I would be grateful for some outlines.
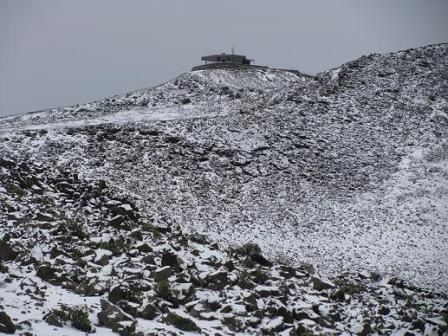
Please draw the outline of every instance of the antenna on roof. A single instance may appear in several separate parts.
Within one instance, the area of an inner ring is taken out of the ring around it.
[[[232,55],[234,55],[234,46],[232,46]]]

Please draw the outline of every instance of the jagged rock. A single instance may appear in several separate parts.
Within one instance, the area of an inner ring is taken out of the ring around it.
[[[193,320],[190,319],[179,315],[170,311],[167,314],[164,318],[164,321],[172,325],[181,330],[189,332],[200,332],[201,330],[196,324]]]
[[[312,311],[308,310],[296,309],[294,309],[292,314],[294,319],[299,321],[304,320],[313,320],[311,319],[315,316]]]
[[[8,168],[12,168],[16,165],[14,161],[4,158],[0,158],[0,167]]]
[[[366,321],[363,325],[362,330],[356,335],[359,336],[368,336],[372,334],[372,330],[371,326],[370,321]]]
[[[272,262],[271,262],[265,258],[265,257],[260,254],[261,255],[255,254],[257,255],[251,255],[250,258],[255,262],[263,266],[270,267],[273,265]]]
[[[0,313],[0,332],[2,332],[8,334],[14,334],[16,330],[16,327],[9,315],[6,312],[2,311]]]
[[[170,266],[172,270],[180,271],[181,270],[179,262],[178,257],[177,255],[170,252],[163,252],[162,254],[161,261],[161,265],[164,266]]]
[[[344,291],[345,290],[340,289],[336,289],[338,290],[333,291],[330,296],[332,300],[340,301],[341,302],[346,300],[346,295]]]
[[[54,219],[52,215],[47,213],[38,212],[35,217],[35,218],[37,221],[48,222],[55,220]]]
[[[153,320],[158,314],[158,311],[156,307],[152,304],[149,303],[145,305],[143,309],[139,310],[138,315],[138,317],[149,320]]]
[[[136,246],[136,247],[139,251],[144,253],[148,253],[153,251],[152,247],[150,246],[146,243],[143,243]],[[163,264],[163,257],[162,259],[162,266]]]
[[[157,282],[166,281],[173,273],[171,267],[167,266],[163,267],[162,267],[152,272],[151,273],[151,277]]]
[[[293,277],[297,274],[295,269],[291,267],[283,265],[280,268],[279,274],[284,278],[289,279]]]
[[[119,308],[108,301],[101,298],[101,310],[98,314],[98,320],[100,324],[112,329],[112,331],[117,332],[122,336],[128,336],[135,331],[135,327],[136,323],[134,319],[129,315],[124,312]]]
[[[53,246],[51,250],[50,251],[50,258],[53,259],[57,257],[62,254],[63,254],[63,251],[56,246]]]
[[[116,215],[108,221],[108,225],[109,225],[115,228],[119,228],[123,225],[122,224],[126,222],[127,220],[124,216],[120,215]]]
[[[103,294],[106,290],[97,284],[91,284],[86,282],[82,282],[74,288],[74,292],[80,294],[84,296],[97,296]]]
[[[134,210],[132,206],[128,204],[120,204],[116,205],[109,205],[109,209],[114,215],[127,217],[132,220],[136,220],[140,217],[139,216]]]
[[[143,257],[142,256],[141,262],[147,264],[151,265],[155,265],[155,256],[152,254],[148,254]]]
[[[422,331],[420,332],[424,332],[425,331],[425,327],[426,323],[424,320],[420,319],[417,319],[412,322],[412,329],[416,329]]]
[[[208,287],[213,289],[216,290],[220,290],[224,289],[224,287],[228,285],[229,281],[228,276],[228,272],[221,268],[220,269],[212,273],[208,274],[205,278],[205,282],[206,282]]]
[[[313,335],[314,333],[310,330],[305,327],[306,326],[298,325],[297,327],[293,328],[289,334],[289,336],[304,336]]]
[[[388,315],[390,312],[391,311],[389,307],[382,305],[384,306],[382,306],[378,309],[378,313],[382,315]]]
[[[313,288],[316,290],[321,291],[323,290],[335,288],[335,284],[328,280],[324,280],[317,277],[313,277],[312,280]]]
[[[279,287],[258,285],[258,286],[255,287],[255,292],[261,297],[278,296],[280,295]]]
[[[54,267],[47,263],[43,263],[45,264],[40,265],[37,270],[36,275],[43,280],[48,281],[53,280],[57,278],[56,274],[56,270]]]
[[[104,254],[99,257],[100,258],[95,258],[94,262],[99,265],[104,266],[106,266],[109,262],[110,258],[111,257],[105,254]]]
[[[9,268],[0,261],[0,273],[7,273],[9,272]]]
[[[0,242],[0,261],[6,261],[13,260],[18,256],[18,252],[14,251],[9,245],[7,241],[5,239],[1,239]]]
[[[234,317],[228,316],[230,317],[224,317],[223,322],[223,324],[227,326],[231,331],[236,332],[240,332],[244,330],[244,323],[240,318]]]
[[[140,306],[141,305],[125,300],[118,300],[120,301],[116,302],[116,306],[120,308],[126,313],[130,315],[135,318],[138,317],[138,309]]]
[[[109,301],[114,304],[121,300],[123,300],[128,299],[129,295],[129,289],[120,285],[116,285],[118,286],[113,287],[109,293],[108,298]]]

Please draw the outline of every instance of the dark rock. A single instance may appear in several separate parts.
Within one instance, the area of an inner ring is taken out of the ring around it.
[[[257,255],[251,255],[250,258],[255,262],[261,265],[261,266],[272,267],[272,262],[271,262],[261,255],[255,254]]]
[[[45,281],[56,279],[56,269],[49,264],[45,263],[41,265],[40,265],[37,270],[36,275],[40,278]]]
[[[110,226],[118,229],[121,228],[122,224],[126,222],[127,219],[123,216],[121,215],[117,215],[108,221],[108,223]]]
[[[213,286],[215,290],[220,290],[224,289],[224,287],[228,285],[229,281],[228,280],[228,275],[227,271],[221,269],[215,272],[211,273],[206,276],[205,281],[209,287]]]
[[[163,252],[162,256],[161,261],[162,266],[169,266],[174,269],[179,271],[180,267],[178,260],[178,257],[174,254],[170,252]]]
[[[110,258],[111,257],[105,254],[103,254],[99,259],[94,261],[95,263],[102,266],[106,266],[109,262]]]
[[[119,285],[112,288],[108,296],[108,300],[112,303],[114,304],[121,300],[123,300],[128,299],[129,295],[129,289],[120,285]]]
[[[135,318],[136,317],[138,317],[138,312],[139,305],[135,303],[130,302],[126,300],[121,300],[117,302],[116,301],[116,306],[123,310],[126,313],[130,315]]]
[[[262,286],[264,287],[256,287],[255,290],[257,294],[261,297],[268,298],[266,297],[272,296],[276,296],[280,295],[280,290],[279,292],[278,288],[274,287]]]
[[[50,251],[50,258],[53,259],[62,254],[63,254],[63,251],[58,248],[59,247],[53,246],[51,250]]]
[[[74,292],[78,294],[80,294],[84,296],[97,296],[103,294],[106,290],[103,288],[99,288],[94,284],[90,284],[85,282],[81,282],[79,285],[74,288]]]
[[[229,261],[226,261],[224,265],[230,273],[231,272],[234,270],[235,270],[235,266],[232,260],[227,260]]]
[[[292,315],[294,319],[298,321],[306,319],[311,319],[311,317],[309,313],[303,310],[298,310],[294,309]]]
[[[9,268],[5,265],[4,266],[0,260],[0,273],[7,273],[9,272]]]
[[[224,317],[223,324],[227,326],[231,331],[236,332],[240,332],[244,330],[244,322],[239,319],[235,317],[230,316],[228,317]]]
[[[138,317],[149,320],[153,320],[158,314],[157,308],[152,304],[146,304],[143,309],[138,312]]]
[[[425,321],[421,319],[417,319],[412,322],[412,329],[416,329],[421,331],[424,332],[426,323],[425,322]]]
[[[165,267],[160,268],[152,272],[151,271],[151,276],[156,282],[167,281],[168,278],[173,274],[172,270],[169,266],[165,266]]]
[[[403,335],[404,336],[416,336],[415,333],[414,333],[410,331],[405,331]]]
[[[172,312],[168,312],[164,319],[165,322],[172,325],[181,330],[189,332],[200,332],[201,330],[191,319],[183,317],[179,315]]]
[[[342,302],[345,301],[345,292],[343,290],[339,289],[331,293],[330,298],[333,300]]]
[[[142,243],[144,244],[141,244],[135,247],[141,252],[146,253],[152,252],[154,250],[146,243]],[[163,262],[162,260],[162,264],[163,266]]]
[[[304,326],[300,325],[299,325],[291,331],[289,335],[292,336],[304,336],[313,335],[315,334]]]
[[[274,311],[274,316],[279,316],[283,317],[283,321],[286,323],[292,323],[294,319],[293,314],[292,312],[285,307],[282,306],[280,307]]]
[[[167,138],[166,136],[166,141],[170,143],[174,143],[173,144],[180,142],[181,139],[179,137],[175,136],[168,136]]]
[[[141,262],[149,265],[155,265],[155,256],[151,254],[148,254],[143,257],[142,256]]]
[[[288,266],[282,265],[280,268],[280,275],[286,279],[288,279],[292,278],[296,276],[296,270],[293,268]]]
[[[18,253],[18,252],[15,251],[10,247],[5,239],[1,239],[3,240],[0,240],[0,260],[4,261],[8,261],[13,260],[17,257]]]
[[[16,327],[9,315],[5,312],[1,311],[3,312],[0,312],[0,332],[8,334],[14,334],[16,330]]]
[[[132,206],[128,204],[118,204],[120,205],[115,205],[109,206],[109,211],[110,209],[111,213],[117,216],[122,216],[127,217],[132,220],[137,220],[140,216],[134,211]]]
[[[367,336],[372,335],[373,329],[372,331],[371,325],[369,321],[368,321],[364,323],[363,328],[357,335],[358,336]]]
[[[118,307],[114,305],[107,300],[101,299],[101,306],[102,310],[98,314],[98,320],[100,324],[112,329],[112,331],[117,332],[122,336],[127,336],[134,332],[136,323],[134,319],[129,315],[124,312]]]
[[[12,168],[16,165],[14,161],[4,158],[0,158],[0,167],[8,168]]]
[[[382,315],[388,315],[390,312],[391,311],[389,307],[385,306],[381,306],[378,310],[378,313]]]
[[[335,287],[335,285],[329,281],[326,281],[316,277],[314,277],[312,278],[313,288],[316,290],[320,291],[328,289],[331,289]]]

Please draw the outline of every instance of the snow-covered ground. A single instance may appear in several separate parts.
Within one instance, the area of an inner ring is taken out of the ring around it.
[[[321,274],[332,277],[343,272],[375,272],[389,277],[396,276],[427,290],[444,291],[448,288],[448,118],[448,44],[440,44],[391,54],[366,56],[312,78],[280,70],[203,70],[187,73],[155,88],[136,91],[80,106],[54,109],[0,119],[0,160],[10,160],[37,167],[46,167],[35,177],[41,182],[64,171],[74,172],[81,181],[104,181],[118,196],[132,199],[140,214],[154,225],[179,226],[185,231],[204,234],[224,248],[253,242],[258,244],[269,259],[293,265],[314,264]],[[0,216],[8,225],[0,226],[0,234],[7,233],[17,223],[32,219],[36,210],[10,197],[14,189],[9,183],[32,185],[11,173],[3,163],[0,195],[5,202],[0,209]],[[277,319],[262,321],[265,328],[275,329]],[[70,208],[65,215],[73,216],[77,211]],[[99,299],[88,304],[99,305]]]

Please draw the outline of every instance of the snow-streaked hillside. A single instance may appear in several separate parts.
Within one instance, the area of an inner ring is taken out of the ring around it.
[[[310,76],[300,76],[291,72],[267,69],[269,70],[201,70],[183,74],[173,80],[156,87],[132,92],[107,98],[103,100],[78,106],[50,109],[26,114],[0,118],[2,128],[56,128],[95,125],[107,123],[119,124],[144,121],[182,119],[223,115],[242,108],[259,104],[264,100],[267,92],[277,92],[286,87],[293,86],[301,87],[312,81]],[[189,99],[188,104],[183,101]]]
[[[251,243],[258,243],[267,259],[296,266],[314,264],[320,274],[333,277],[341,273],[373,272],[388,277],[396,276],[415,286],[438,292],[448,288],[448,44],[440,44],[383,55],[366,56],[313,77],[280,70],[203,70],[186,73],[160,86],[113,97],[81,106],[54,109],[0,119],[0,222],[0,235],[11,234],[18,243],[22,234],[42,221],[42,206],[56,223],[55,215],[64,209],[64,218],[78,218],[81,212],[86,217],[81,222],[92,235],[101,236],[102,224],[112,220],[117,214],[137,223],[137,219],[127,218],[126,212],[107,214],[111,207],[85,189],[76,191],[69,202],[54,200],[44,206],[35,197],[51,198],[59,193],[50,187],[62,183],[64,174],[84,183],[104,183],[111,199],[126,199],[140,218],[155,226],[179,227],[185,232],[204,235],[224,248]],[[51,239],[42,237],[43,260],[51,263],[47,256],[52,248]],[[31,182],[23,174],[32,176]]]

